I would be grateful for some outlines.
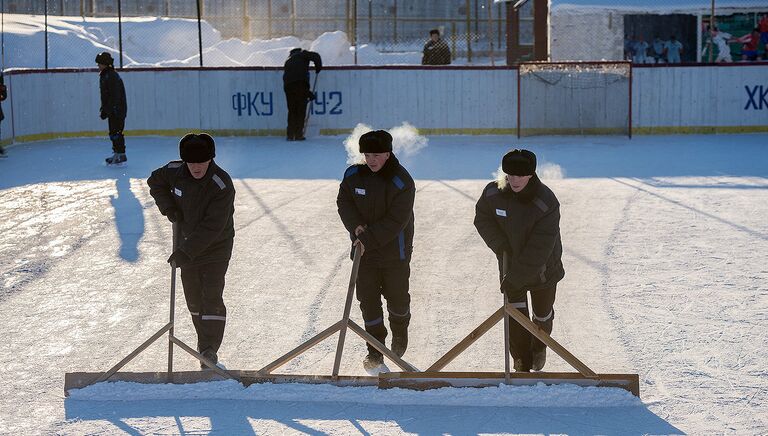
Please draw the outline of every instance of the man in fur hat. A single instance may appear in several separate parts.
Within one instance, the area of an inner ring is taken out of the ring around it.
[[[562,247],[559,224],[560,218],[559,202],[554,194],[536,175],[536,155],[529,150],[512,150],[503,157],[498,180],[488,184],[476,204],[475,227],[486,244],[496,255],[499,265],[502,292],[506,294],[508,301],[524,315],[529,316],[527,292],[531,294],[533,321],[547,333],[552,333],[554,314],[554,304],[557,284],[564,276],[565,272],[561,261]],[[542,370],[546,359],[546,346],[516,322],[512,321],[509,326],[510,352],[513,358],[515,371]],[[508,261],[505,276],[503,265],[503,253],[507,254]]]
[[[229,174],[214,162],[215,146],[213,138],[207,134],[191,134],[184,135],[179,144],[181,160],[171,162],[153,172],[147,181],[159,211],[180,229],[178,244],[168,260],[172,265],[180,267],[186,302],[198,337],[198,351],[204,356],[216,363],[218,359],[217,353],[222,343],[226,319],[226,308],[223,301],[225,278],[233,248],[234,232],[233,220],[235,191]]]
[[[359,151],[363,154],[365,163],[353,165],[346,170],[337,195],[338,212],[355,248],[363,251],[356,286],[356,293],[361,309],[366,331],[383,343],[388,333],[385,327],[381,296],[386,300],[390,327],[393,335],[390,349],[399,357],[405,353],[408,343],[408,328],[410,320],[410,296],[409,291],[410,263],[414,230],[414,213],[415,186],[413,179],[392,152],[392,137],[387,131],[377,130],[362,135],[359,140]],[[364,367],[370,372],[383,367],[383,354],[368,344],[368,354],[364,361]]]
[[[100,75],[100,94],[101,98],[100,119],[108,119],[109,137],[112,143],[113,155],[105,159],[108,165],[122,165],[127,161],[123,131],[127,114],[127,106],[125,90],[122,80],[114,68],[114,61],[110,53],[105,51],[97,55],[96,60]]]

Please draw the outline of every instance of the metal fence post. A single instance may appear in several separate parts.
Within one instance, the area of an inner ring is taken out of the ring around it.
[[[202,42],[201,19],[201,6],[200,2],[203,0],[196,0],[197,14],[198,35],[199,55],[199,66],[203,68],[203,54]]]
[[[117,0],[118,16],[118,20],[119,42],[119,48],[120,64],[120,68],[123,69],[123,51],[122,28],[122,21],[121,4],[121,0]]]
[[[45,24],[44,35],[45,55],[44,66],[47,71],[49,63],[48,52],[48,0],[44,0],[44,26]]]

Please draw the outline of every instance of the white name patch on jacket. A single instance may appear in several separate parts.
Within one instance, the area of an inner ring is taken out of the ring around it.
[[[498,216],[505,217],[507,216],[506,210],[498,209],[496,209],[496,213]]]
[[[173,191],[175,195],[181,197],[182,195],[182,191],[180,189],[176,188],[174,188],[174,191]]]
[[[359,195],[366,195],[366,190],[362,188],[355,188],[355,193]]]

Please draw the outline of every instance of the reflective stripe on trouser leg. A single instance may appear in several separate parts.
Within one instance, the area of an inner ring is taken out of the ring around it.
[[[532,335],[521,325],[513,319],[509,320],[509,337],[510,353],[514,359],[522,359],[524,367],[529,368],[532,360],[532,356],[530,347]],[[509,303],[527,318],[529,318],[529,311],[527,301],[527,292],[520,292],[510,298]]]
[[[406,334],[411,319],[409,286],[410,270],[409,264],[404,261],[396,265],[380,269],[382,280],[382,294],[386,300],[390,327],[394,335]]]
[[[383,344],[388,333],[383,321],[383,311],[381,298],[382,280],[381,269],[361,263],[356,283],[356,297],[359,302],[365,326],[365,330]],[[378,351],[369,344],[367,346],[369,353],[378,353]]]
[[[537,290],[531,292],[531,301],[533,308],[533,322],[548,334],[552,334],[555,312],[553,308],[556,294],[556,285],[551,288]],[[531,350],[538,351],[542,350],[546,347],[544,343],[532,336],[531,339]]]
[[[226,307],[222,299],[225,282],[225,276],[228,266],[228,262],[218,262],[209,264],[181,267],[182,282],[184,286],[184,292],[188,307],[193,314],[192,318],[198,338],[198,350],[203,351],[209,348],[217,352],[222,342],[226,321]]]

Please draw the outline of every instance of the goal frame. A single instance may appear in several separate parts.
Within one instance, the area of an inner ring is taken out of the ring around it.
[[[522,79],[521,71],[527,65],[534,65],[545,66],[549,65],[556,66],[560,65],[573,66],[589,66],[612,65],[622,65],[628,67],[628,104],[627,135],[630,140],[632,137],[632,122],[633,114],[632,110],[633,100],[633,70],[631,61],[533,61],[528,62],[522,62],[518,64],[517,71],[517,135],[518,139],[522,138],[522,110],[523,106]]]

